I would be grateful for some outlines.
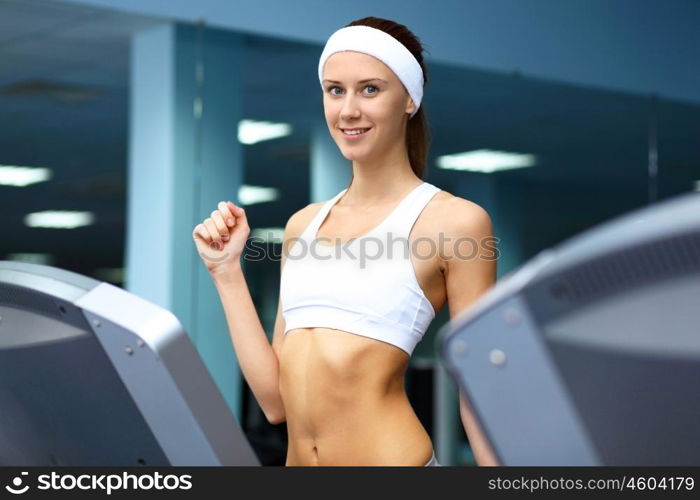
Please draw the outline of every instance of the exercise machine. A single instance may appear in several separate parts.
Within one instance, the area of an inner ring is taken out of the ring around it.
[[[437,340],[441,361],[467,398],[501,465],[534,466],[622,465],[629,466],[700,466],[700,194],[688,193],[630,212],[594,227],[540,253],[502,279],[471,306],[438,331]]]
[[[177,318],[170,312],[116,286],[58,268],[30,263],[0,261],[0,466],[182,466],[261,465],[207,369]]]

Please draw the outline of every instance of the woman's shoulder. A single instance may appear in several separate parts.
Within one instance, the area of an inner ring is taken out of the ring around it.
[[[326,202],[322,201],[320,202],[312,202],[292,214],[288,220],[285,229],[285,234],[289,237],[295,237],[300,235],[320,210]]]
[[[472,224],[476,221],[490,220],[489,214],[485,208],[473,201],[453,194],[445,190],[440,190],[431,201],[428,206],[431,210],[426,213],[426,217],[430,219],[434,227],[443,226],[447,228],[457,228]]]

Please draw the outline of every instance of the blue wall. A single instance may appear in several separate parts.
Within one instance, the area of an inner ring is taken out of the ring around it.
[[[517,69],[524,74],[574,83],[642,93],[656,92],[675,99],[700,102],[700,72],[696,69],[700,56],[700,2],[693,0],[671,0],[664,2],[648,0],[441,0],[434,2],[419,0],[384,0],[380,3],[265,0],[248,1],[196,0],[61,0],[71,3],[108,7],[128,12],[193,22],[203,18],[208,25],[319,43],[323,43],[332,32],[354,19],[370,15],[390,18],[405,24],[417,34],[427,46],[433,60],[509,72]]]

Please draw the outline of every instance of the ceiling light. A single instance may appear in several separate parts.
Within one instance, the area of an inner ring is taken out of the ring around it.
[[[448,155],[444,155],[437,158],[437,164],[440,168],[476,172],[490,173],[502,170],[506,170],[518,168],[530,167],[535,164],[535,156],[530,154],[525,154],[484,149]]]
[[[40,182],[49,180],[51,177],[51,170],[46,168],[40,168],[20,166],[4,165],[0,165],[0,185],[5,185],[21,187]]]
[[[251,237],[255,237],[267,243],[269,242],[274,243],[283,243],[284,232],[284,228],[280,227],[270,227],[266,228],[257,228],[252,231]]]
[[[277,200],[279,197],[279,189],[261,186],[241,185],[238,191],[238,199],[241,204],[246,206],[261,203],[273,201]]]
[[[243,144],[250,145],[259,142],[273,139],[290,135],[292,131],[291,125],[284,123],[278,123],[263,121],[250,120],[244,119],[239,122],[238,129],[238,140]]]
[[[92,224],[95,219],[93,212],[63,211],[44,211],[27,214],[24,218],[25,225],[32,227],[71,229]]]

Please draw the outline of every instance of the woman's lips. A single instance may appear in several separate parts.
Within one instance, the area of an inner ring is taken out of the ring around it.
[[[342,134],[347,138],[351,140],[360,138],[367,134],[371,128],[371,127],[367,128],[359,128],[345,129],[341,129]],[[363,132],[350,134],[345,131],[356,131],[358,130],[364,130]]]

